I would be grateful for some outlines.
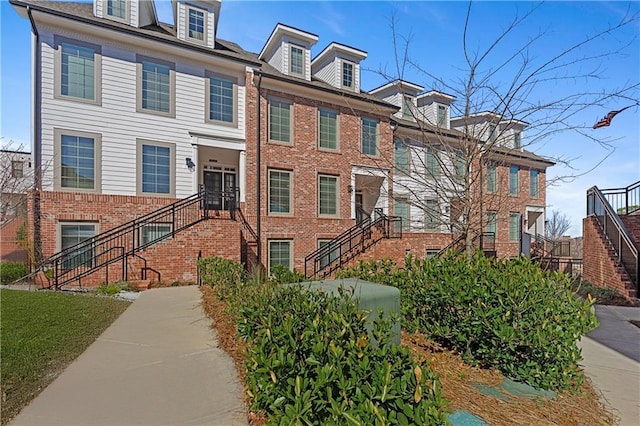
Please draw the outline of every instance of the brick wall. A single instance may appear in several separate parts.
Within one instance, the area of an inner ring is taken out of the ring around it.
[[[636,243],[637,245],[640,241],[640,214],[635,214],[633,215],[624,215],[620,216],[620,218],[627,229]]]
[[[595,217],[591,216],[583,219],[583,277],[592,284],[598,286],[612,288],[624,295],[628,297],[637,297],[636,291],[623,267],[617,265],[616,255],[610,244],[605,238],[603,233]]]
[[[15,218],[11,219],[0,228],[0,261],[27,262],[28,258],[27,251],[22,247],[17,239],[17,231],[25,221],[21,218]]]
[[[85,194],[47,191],[41,193],[41,226],[43,255],[46,259],[60,250],[59,224],[65,222],[88,222],[97,224],[99,234],[176,201],[175,199],[156,197],[142,197],[98,194]],[[138,253],[145,258],[148,266],[161,272],[161,282],[168,283],[175,281],[196,281],[196,262],[199,251],[203,256],[218,255],[240,262],[240,228],[238,223],[230,219],[228,212],[212,212],[212,218],[176,234],[175,238],[169,238]],[[103,268],[95,273],[82,279],[82,285],[92,286],[107,280],[107,270]],[[128,263],[129,279],[139,279],[143,260],[131,258]],[[122,263],[109,266],[109,281],[122,280]],[[30,236],[33,231],[33,221],[31,213],[29,216]],[[147,278],[156,280],[155,273],[149,272]],[[199,214],[195,205],[193,214]]]

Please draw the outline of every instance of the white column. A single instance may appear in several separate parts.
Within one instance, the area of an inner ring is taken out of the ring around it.
[[[199,163],[198,156],[198,144],[192,144],[192,160],[195,165],[195,169],[191,172],[192,174],[192,184],[194,193],[198,193],[199,189],[199,179],[201,167]]]
[[[355,219],[356,217],[355,195],[356,193],[356,175],[352,169],[351,174],[351,176],[350,183],[352,190],[350,194],[351,214],[351,219]]]
[[[238,178],[239,182],[240,198],[240,202],[245,202],[246,178],[246,151],[240,151],[239,156]]]

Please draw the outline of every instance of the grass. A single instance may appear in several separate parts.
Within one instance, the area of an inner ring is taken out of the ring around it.
[[[2,339],[0,365],[0,383],[2,390],[1,424],[4,425],[35,397],[97,338],[131,303],[124,301],[87,295],[76,295],[48,292],[32,292],[2,289],[0,293],[0,335]]]

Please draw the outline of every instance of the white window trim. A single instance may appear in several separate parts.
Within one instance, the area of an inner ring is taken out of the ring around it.
[[[238,78],[227,75],[209,71],[205,71],[205,122],[225,126],[236,128],[238,127]],[[210,112],[211,78],[215,77],[230,81],[233,83],[233,121],[229,122],[218,120],[210,119]]]
[[[136,88],[136,108],[137,112],[145,113],[175,118],[176,98],[176,82],[175,63],[159,59],[138,54],[136,57],[136,79],[137,83]],[[142,61],[146,61],[167,66],[170,68],[169,80],[170,88],[169,112],[159,111],[142,107],[142,94],[143,90],[142,85],[142,76],[143,78],[142,65]]]
[[[174,143],[170,143],[143,139],[136,139],[136,194],[139,196],[148,196],[170,198],[175,198],[176,184],[176,147]],[[165,194],[152,192],[142,192],[143,173],[142,162],[142,145],[150,145],[164,147],[168,147],[170,150],[170,190],[169,194]]]
[[[268,98],[267,109],[268,120],[267,121],[267,139],[269,143],[282,144],[282,145],[293,146],[294,144],[293,136],[294,122],[294,113],[293,115],[294,103],[290,100],[285,98],[271,97]],[[271,139],[271,101],[276,101],[285,103],[289,105],[289,141],[283,141],[275,139]]]
[[[131,0],[126,0],[125,3],[126,14],[124,19],[119,17],[108,14],[108,0],[102,0],[103,13],[103,17],[107,19],[128,24],[130,23],[131,9]]]
[[[59,191],[70,192],[101,193],[102,188],[101,173],[102,162],[101,157],[101,146],[102,134],[79,131],[56,128],[54,128],[54,190]],[[73,136],[91,138],[94,140],[94,189],[73,188],[62,187],[61,178],[62,173],[61,156],[61,139],[63,135],[68,136]]]
[[[319,150],[331,152],[340,152],[340,113],[336,110],[322,107],[318,109],[317,118],[318,116],[317,137],[318,143],[317,145]],[[336,148],[323,147],[320,145],[321,141],[320,133],[320,122],[321,116],[320,118],[321,111],[332,112],[336,114]]]
[[[294,76],[302,78],[306,78],[306,51],[305,47],[294,43],[289,43],[288,55],[288,74]],[[292,59],[293,55],[292,52],[294,48],[298,49],[302,51],[302,73],[297,73],[292,70]]]
[[[344,89],[352,90],[356,91],[356,82],[357,66],[354,62],[342,59],[340,61],[340,87]],[[349,64],[352,65],[352,86],[344,85],[344,76],[345,64]]]
[[[360,123],[361,127],[360,132],[360,151],[361,155],[368,156],[366,157],[376,158],[380,156],[380,140],[379,136],[380,121],[377,119],[369,117],[361,117]],[[364,144],[364,130],[363,121],[365,120],[370,120],[376,122],[375,143],[375,154],[369,154],[363,152]]]
[[[267,210],[269,216],[293,216],[294,210],[293,185],[293,172],[289,170],[280,169],[272,168],[268,168],[267,173]],[[271,172],[287,173],[289,176],[289,212],[273,212],[270,210],[271,206],[271,191],[270,193],[271,185],[271,180],[270,178]]]
[[[317,177],[317,211],[318,217],[325,218],[336,218],[340,217],[340,178],[339,176],[323,173],[319,173]],[[335,195],[336,209],[336,214],[331,214],[321,213],[320,180],[321,177],[326,177],[330,178],[335,179],[336,187]]]
[[[208,24],[209,14],[208,10],[201,8],[189,4],[185,4],[185,18],[184,22],[185,40],[198,44],[204,45],[208,45]],[[196,11],[202,12],[204,16],[203,29],[203,41],[189,36],[189,11],[192,9]]]
[[[293,240],[289,239],[267,239],[267,249],[268,255],[267,260],[268,264],[267,270],[268,274],[271,274],[272,265],[271,264],[272,257],[271,254],[271,243],[276,242],[280,243],[285,242],[289,244],[289,256],[290,270],[294,270],[293,255]]]
[[[102,80],[101,76],[102,66],[102,61],[101,46],[61,36],[55,35],[54,40],[55,49],[54,54],[54,98],[95,105],[101,105],[101,92]],[[94,99],[88,99],[62,94],[62,43],[68,43],[94,50]]]

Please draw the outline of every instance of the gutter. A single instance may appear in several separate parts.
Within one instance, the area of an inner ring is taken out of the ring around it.
[[[33,247],[36,264],[40,264],[42,252],[41,235],[40,212],[40,192],[42,189],[42,148],[41,109],[42,98],[41,91],[41,53],[40,36],[32,15],[32,8],[27,5],[26,10],[31,26],[32,31],[35,37],[35,49],[32,50],[33,93],[33,115],[32,119],[33,133],[32,148],[34,168],[34,189],[32,192],[33,200]]]
[[[259,73],[259,77],[257,85],[257,125],[256,161],[257,175],[256,179],[257,193],[256,222],[256,232],[258,237],[257,246],[257,262],[259,266],[261,263],[261,191],[261,103],[260,94],[262,79],[262,73]]]

